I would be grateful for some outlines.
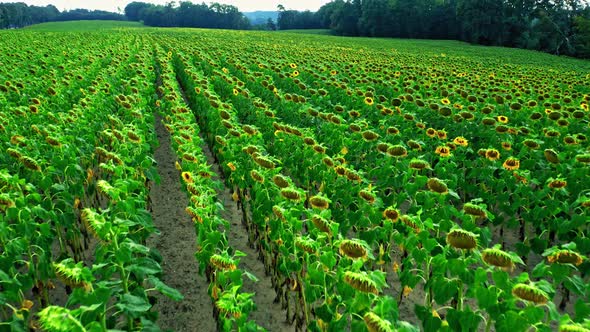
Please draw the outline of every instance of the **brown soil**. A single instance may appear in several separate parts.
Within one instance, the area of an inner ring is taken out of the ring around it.
[[[198,263],[195,258],[194,254],[196,250],[196,232],[190,217],[185,213],[185,209],[188,205],[188,199],[181,189],[180,177],[174,165],[176,158],[171,150],[170,135],[165,129],[159,118],[156,119],[156,131],[160,145],[155,151],[154,157],[158,165],[158,169],[161,180],[160,184],[152,187],[150,194],[153,204],[153,210],[152,214],[155,226],[160,230],[161,234],[150,239],[147,244],[152,248],[156,248],[162,255],[163,280],[166,284],[179,290],[185,297],[182,301],[176,302],[161,294],[157,296],[158,301],[153,310],[160,313],[158,324],[163,330],[184,331],[216,331],[216,323],[213,317],[213,309],[211,299],[207,291],[208,285],[205,277],[198,274]]]

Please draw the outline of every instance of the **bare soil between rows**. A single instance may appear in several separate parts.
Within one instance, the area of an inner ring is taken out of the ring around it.
[[[153,205],[152,217],[161,234],[150,238],[147,245],[158,250],[162,256],[163,280],[166,284],[179,290],[185,297],[182,301],[176,302],[160,294],[156,295],[158,300],[153,310],[159,313],[158,325],[164,330],[182,331],[216,331],[217,327],[213,314],[212,301],[207,291],[208,285],[206,278],[198,274],[198,263],[194,255],[197,246],[195,227],[185,210],[189,203],[186,194],[182,191],[179,172],[174,168],[176,158],[171,148],[170,136],[157,116],[155,128],[160,145],[155,151],[154,157],[158,165],[158,170],[161,180],[160,184],[152,187],[150,194]],[[230,246],[248,255],[240,259],[240,268],[256,276],[256,282],[244,277],[243,292],[255,293],[254,299],[257,309],[251,313],[250,318],[269,331],[294,331],[294,327],[286,324],[286,312],[274,301],[277,296],[270,279],[265,273],[264,265],[258,258],[258,253],[248,245],[247,231],[242,224],[242,213],[232,198],[231,191],[224,186],[218,193],[218,201],[225,206],[221,216],[231,224],[227,235]],[[208,164],[218,177],[223,178],[220,169],[208,147],[204,145],[202,149],[208,160]]]
[[[158,300],[153,309],[160,314],[158,324],[163,330],[182,331],[216,331],[216,323],[213,317],[213,309],[206,279],[198,273],[198,263],[195,258],[194,254],[196,250],[196,236],[195,227],[190,217],[186,214],[185,209],[188,205],[188,198],[182,190],[179,174],[175,167],[176,158],[171,149],[170,136],[161,122],[161,118],[157,117],[155,127],[160,146],[155,150],[154,157],[158,165],[158,170],[161,180],[160,184],[152,187],[150,194],[153,205],[152,215],[156,226],[161,234],[148,239],[148,245],[158,250],[162,256],[163,281],[168,285],[180,291],[185,297],[182,301],[176,302],[161,294],[156,295]]]

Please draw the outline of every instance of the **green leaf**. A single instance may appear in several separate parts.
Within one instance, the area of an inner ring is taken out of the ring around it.
[[[432,279],[432,288],[434,295],[434,299],[438,304],[443,305],[457,294],[458,290],[458,282],[455,280],[451,280],[447,278],[443,277],[437,277]]]
[[[161,293],[174,300],[175,301],[179,301],[185,298],[184,297],[178,290],[177,290],[167,285],[156,277],[151,275],[148,279],[154,286],[156,290],[157,290]]]
[[[481,315],[472,312],[468,306],[466,309],[467,310],[459,311],[455,309],[450,309],[447,313],[447,320],[452,331],[477,331],[482,319]]]
[[[137,263],[127,266],[127,270],[135,274],[139,280],[144,279],[149,276],[161,273],[162,270],[159,264],[154,260],[150,258],[146,257],[142,257],[133,261]]]
[[[256,282],[260,281],[259,280],[255,275],[247,271],[243,271],[243,273],[242,274],[246,276],[249,280]]]
[[[477,299],[479,307],[484,310],[490,308],[498,303],[498,291],[496,287],[492,286],[488,288],[482,286],[478,286],[475,291],[475,295]]]
[[[585,301],[582,299],[578,299],[574,306],[575,312],[575,317],[574,321],[577,322],[583,322],[585,318],[590,317],[590,304]]]
[[[134,317],[139,317],[142,313],[146,312],[151,308],[151,304],[145,299],[134,295],[128,294],[124,294],[119,301],[115,306],[120,310]]]
[[[326,251],[322,253],[320,257],[320,261],[323,265],[329,269],[333,269],[336,264],[337,261],[333,251]]]

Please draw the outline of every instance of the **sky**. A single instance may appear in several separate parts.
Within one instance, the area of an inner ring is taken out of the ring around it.
[[[240,11],[245,12],[260,10],[276,10],[278,4],[282,4],[286,9],[301,10],[307,10],[316,11],[323,5],[331,1],[329,0],[215,0],[198,0],[191,2],[198,3],[206,2],[204,3],[216,2],[236,6]],[[122,12],[126,5],[134,1],[116,0],[92,0],[88,1],[76,0],[51,0],[47,1],[41,0],[23,0],[18,1],[0,1],[1,2],[23,2],[28,5],[45,6],[49,4],[55,5],[60,11],[78,8],[103,10],[114,12],[118,12],[118,7]],[[159,0],[147,1],[136,0],[138,1],[163,5],[171,0]]]

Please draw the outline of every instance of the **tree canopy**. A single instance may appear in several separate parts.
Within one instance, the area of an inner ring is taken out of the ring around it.
[[[478,44],[524,48],[559,54],[587,57],[590,44],[590,6],[587,1],[577,0],[345,0],[335,0],[320,8],[316,15],[324,28],[329,28],[336,34],[348,36],[367,36],[434,39],[456,39]]]
[[[177,6],[172,2],[165,5],[157,5],[141,2],[133,2],[127,5],[124,10],[125,14],[129,20],[143,21],[145,25],[160,27],[173,27],[217,28],[234,29],[247,29],[250,25],[248,19],[234,6],[217,3],[212,3],[208,5],[204,3],[196,4],[186,1],[181,1]]]

